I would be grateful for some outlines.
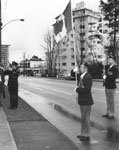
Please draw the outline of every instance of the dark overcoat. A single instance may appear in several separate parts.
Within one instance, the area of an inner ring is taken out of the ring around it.
[[[4,75],[8,75],[9,76],[8,83],[8,89],[10,93],[18,94],[18,82],[19,70],[17,69],[15,70],[6,70],[4,73]]]
[[[3,93],[4,87],[4,74],[3,69],[0,68],[0,93]]]
[[[78,94],[78,104],[84,106],[88,106],[94,104],[91,91],[92,85],[92,78],[90,74],[88,73],[86,73],[83,78],[84,79],[80,79],[78,87],[77,86],[76,91]]]
[[[104,84],[105,88],[110,89],[115,89],[116,87],[116,80],[118,72],[118,70],[116,66],[115,65],[110,68],[108,67],[110,66],[107,67],[106,72],[106,78],[104,82]]]

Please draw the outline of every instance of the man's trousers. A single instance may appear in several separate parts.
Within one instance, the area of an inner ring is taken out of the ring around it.
[[[115,112],[115,89],[106,89],[105,87],[106,101],[107,105],[107,109],[106,114],[113,116],[114,116]]]
[[[81,116],[81,135],[84,136],[90,136],[90,116],[91,110],[91,106],[80,106]]]

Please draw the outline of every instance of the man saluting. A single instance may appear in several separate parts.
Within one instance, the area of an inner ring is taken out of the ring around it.
[[[8,75],[9,76],[8,83],[8,88],[10,96],[10,109],[16,109],[18,106],[18,77],[20,72],[19,71],[18,66],[17,68],[18,64],[17,63],[13,61],[11,67],[12,68],[10,68],[4,72],[4,75]]]

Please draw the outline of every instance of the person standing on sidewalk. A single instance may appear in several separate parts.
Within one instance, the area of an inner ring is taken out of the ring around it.
[[[2,106],[3,95],[4,89],[4,74],[2,64],[0,64],[0,106]]]
[[[103,76],[105,89],[106,99],[107,107],[106,114],[101,117],[106,117],[108,119],[112,119],[114,118],[115,110],[115,95],[116,83],[116,79],[118,71],[118,70],[115,64],[115,60],[114,56],[109,56],[108,61],[108,67],[106,67],[105,75]]]
[[[81,115],[81,135],[78,135],[77,138],[78,138],[82,141],[85,141],[90,140],[90,120],[91,106],[94,104],[91,91],[92,85],[92,78],[89,72],[88,73],[89,69],[89,64],[85,63],[83,63],[80,67],[81,74],[78,87],[75,88],[77,89],[75,89],[78,94],[78,99],[77,101],[80,107]]]
[[[8,75],[9,76],[8,83],[8,88],[10,96],[10,109],[16,109],[18,106],[18,77],[20,72],[19,71],[18,66],[17,68],[18,64],[17,63],[13,61],[11,67],[12,68],[7,69],[9,70],[4,71],[4,75]]]

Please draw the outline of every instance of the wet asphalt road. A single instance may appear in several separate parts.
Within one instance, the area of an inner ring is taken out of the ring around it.
[[[75,84],[76,86],[75,81],[56,80],[54,79],[42,78],[24,77],[20,77],[19,80],[20,86],[19,95],[28,103],[35,109],[40,113],[42,113],[47,119],[67,136],[82,150],[118,150],[119,148],[119,94],[119,90],[117,87],[116,98],[116,119],[112,120],[111,121],[106,119],[102,118],[102,116],[105,112],[106,108],[105,98],[104,87],[102,87],[102,83],[100,82],[94,82],[93,85],[93,90],[92,90],[95,103],[95,104],[92,109],[91,118],[91,141],[88,143],[81,143],[76,137],[80,132],[80,113],[79,108],[76,102],[76,93],[74,92]]]

